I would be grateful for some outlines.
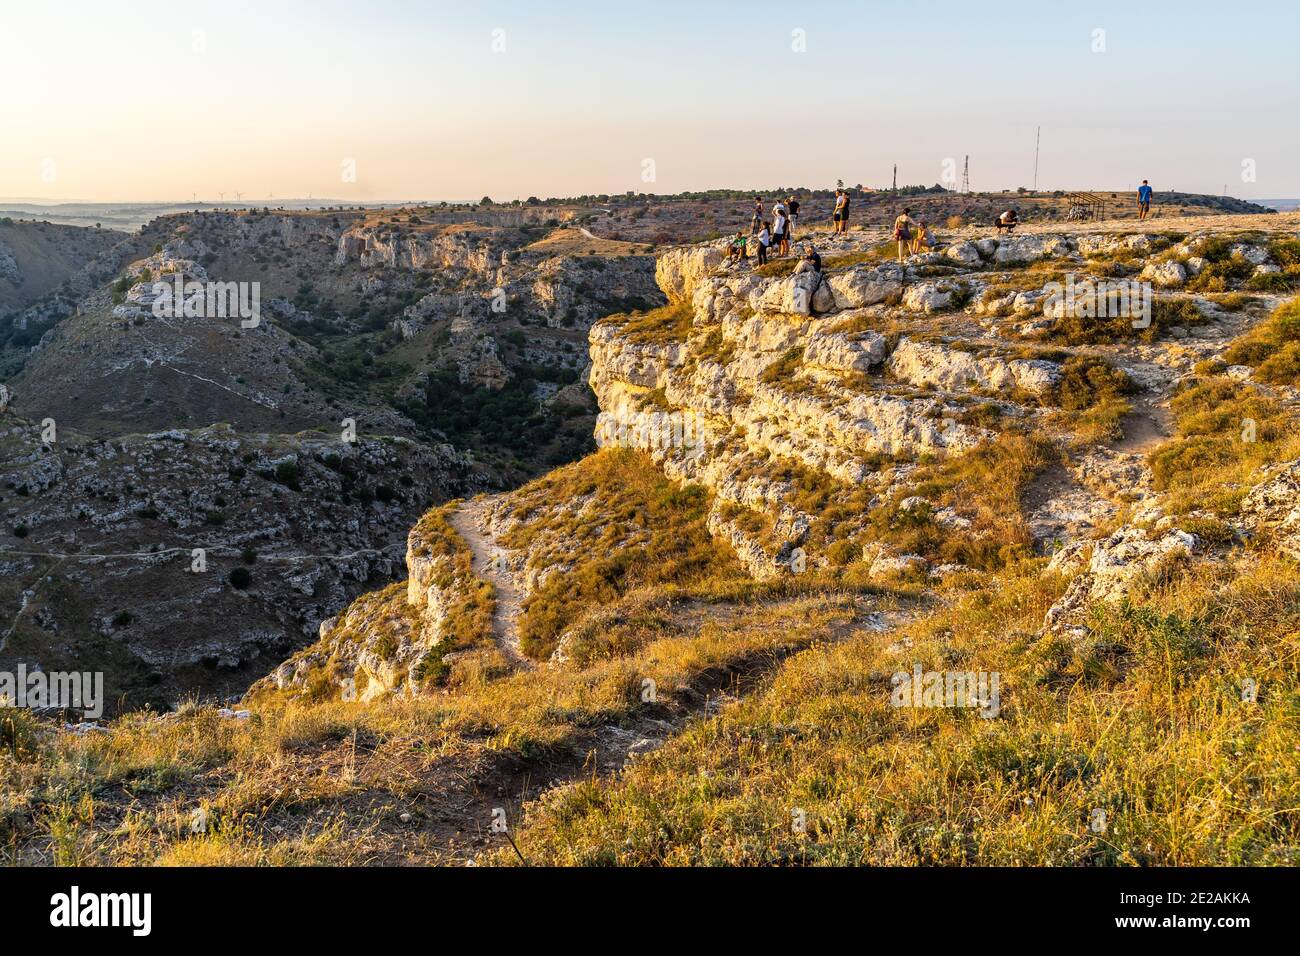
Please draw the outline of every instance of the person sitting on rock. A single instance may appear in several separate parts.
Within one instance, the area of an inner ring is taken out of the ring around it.
[[[1004,231],[1008,234],[1014,230],[1015,226],[1019,224],[1018,216],[1014,209],[1008,209],[1001,214],[995,221],[995,225],[999,233]]]
[[[794,273],[797,274],[811,272],[820,274],[822,270],[822,260],[820,255],[810,243],[805,245],[804,254],[795,268]]]
[[[741,261],[746,258],[746,238],[743,232],[738,231],[736,235],[729,243],[727,247],[727,259],[728,263],[733,263]]]
[[[893,238],[898,244],[898,261],[902,262],[904,258],[904,247],[909,246],[912,238],[912,229],[915,224],[910,217],[910,208],[905,208],[895,221],[892,234]]]
[[[910,248],[910,253],[913,255],[919,254],[922,250],[928,250],[933,246],[931,234],[926,224],[919,219],[915,221],[916,227]]]

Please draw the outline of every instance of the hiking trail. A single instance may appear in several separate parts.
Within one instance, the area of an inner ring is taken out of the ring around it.
[[[535,663],[523,654],[520,645],[519,620],[522,604],[522,596],[515,582],[515,576],[507,561],[503,560],[505,553],[482,529],[486,526],[488,513],[499,496],[486,496],[466,502],[450,516],[449,523],[465,541],[472,554],[472,574],[491,583],[495,590],[495,604],[492,623],[493,638],[513,668],[532,669]]]

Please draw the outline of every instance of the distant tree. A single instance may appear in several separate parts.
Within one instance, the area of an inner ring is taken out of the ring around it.
[[[493,205],[492,199],[488,196],[483,196],[479,203],[480,206],[489,206]]]

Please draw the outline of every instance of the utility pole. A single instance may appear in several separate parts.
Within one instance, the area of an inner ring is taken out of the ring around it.
[[[964,165],[962,187],[961,192],[965,194],[970,192],[969,175],[969,156],[966,154]]]
[[[1039,157],[1039,148],[1041,137],[1041,126],[1036,127],[1036,136],[1035,157],[1034,168],[1033,191],[1037,192]]]
[[[894,164],[893,169],[893,180],[892,191],[896,193],[897,191],[897,166],[898,165]]]

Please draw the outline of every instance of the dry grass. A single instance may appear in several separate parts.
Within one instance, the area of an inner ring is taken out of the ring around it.
[[[651,344],[685,340],[692,328],[692,311],[689,303],[671,303],[649,311],[609,317],[602,321],[618,326],[621,334],[629,342],[635,344]]]
[[[1186,383],[1170,404],[1175,416],[1175,438],[1155,450],[1149,457],[1156,489],[1165,493],[1168,511],[1178,514],[1206,509],[1222,517],[1235,515],[1246,492],[1260,480],[1260,468],[1300,457],[1300,435],[1295,414],[1251,386],[1222,377],[1199,377]]]
[[[1270,384],[1300,385],[1300,300],[1293,299],[1275,309],[1267,320],[1256,325],[1247,333],[1233,342],[1224,355],[1224,360],[1230,364],[1254,367],[1254,378]]]
[[[257,865],[352,864],[398,859],[444,860],[447,852],[437,833],[423,837],[396,822],[396,809],[419,807],[450,789],[457,806],[473,795],[474,779],[502,761],[557,759],[588,739],[593,729],[620,723],[645,710],[644,682],[654,681],[661,707],[694,700],[694,687],[709,675],[757,666],[762,669],[795,650],[812,645],[854,616],[852,600],[814,595],[735,607],[726,626],[663,608],[661,618],[625,629],[640,628],[626,646],[594,650],[584,665],[505,675],[499,671],[459,672],[450,689],[410,699],[392,698],[368,704],[266,698],[247,721],[221,717],[213,708],[190,706],[164,718],[141,713],[120,718],[106,732],[83,735],[55,731],[23,713],[7,726],[7,746],[0,756],[0,832],[10,861],[92,865]],[[732,600],[720,592],[710,602]]]
[[[512,506],[521,519],[502,540],[504,547],[526,552],[533,571],[562,567],[525,599],[520,624],[521,645],[528,655],[539,658],[550,655],[565,630],[577,622],[583,614],[637,588],[740,576],[742,572],[732,553],[709,536],[705,524],[711,497],[699,486],[683,487],[668,479],[650,459],[633,451],[610,449],[554,471],[512,494]]]
[[[1296,609],[1300,591],[1293,565],[1267,561],[1240,574],[1191,572],[1154,591],[1142,606],[1099,616],[1093,621],[1093,642],[1074,648],[1033,634],[1062,585],[1031,564],[1019,565],[995,583],[885,639],[868,632],[837,646],[807,650],[786,663],[768,690],[698,723],[613,781],[578,781],[530,804],[518,841],[532,862],[545,864],[1116,865],[1292,864],[1300,858],[1300,785],[1294,689],[1297,676]],[[999,673],[1001,713],[987,721],[971,710],[895,708],[890,704],[891,676],[918,663],[925,669]],[[1240,685],[1248,676],[1266,690],[1256,704],[1242,703]],[[1107,814],[1104,833],[1089,828],[1099,808]]]

